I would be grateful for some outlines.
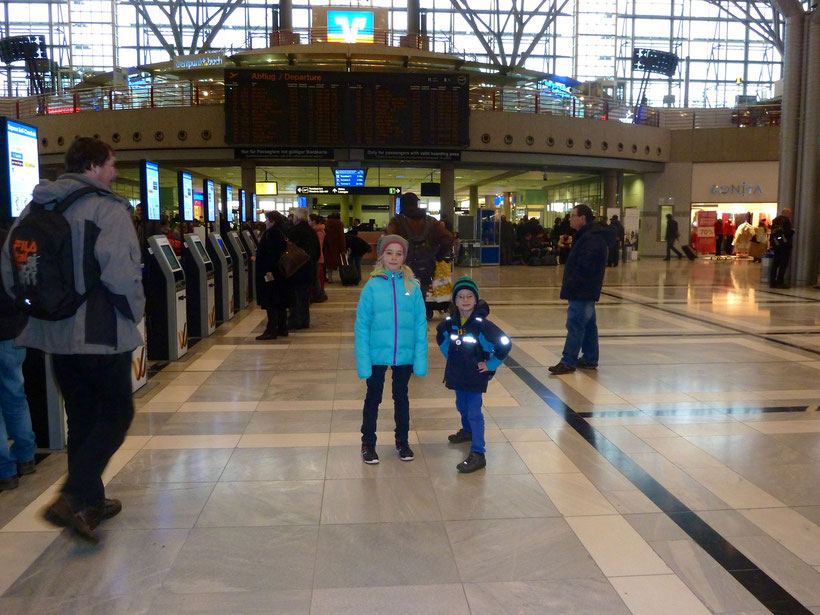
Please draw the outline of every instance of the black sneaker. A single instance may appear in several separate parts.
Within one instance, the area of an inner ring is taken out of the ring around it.
[[[576,365],[577,368],[585,369],[590,370],[596,370],[598,365],[597,364],[593,364],[586,362],[583,358],[579,358],[579,359]]]
[[[470,473],[486,467],[486,462],[485,455],[471,451],[465,460],[457,465],[457,470],[462,473]]]
[[[361,449],[362,458],[365,464],[379,464],[379,458],[375,450],[375,446],[369,445],[363,443]]]
[[[562,362],[555,365],[548,368],[548,371],[555,375],[562,375],[572,373],[576,371],[576,367],[571,367],[567,365]]]
[[[33,459],[26,462],[17,462],[17,472],[19,476],[29,475],[36,472],[36,467],[35,460]]]
[[[412,461],[414,458],[414,454],[407,441],[402,442],[396,441],[396,449],[399,456],[402,461]]]
[[[472,438],[471,433],[466,431],[462,428],[463,429],[459,429],[457,433],[448,436],[448,441],[455,444],[460,443],[467,442],[471,442]]]

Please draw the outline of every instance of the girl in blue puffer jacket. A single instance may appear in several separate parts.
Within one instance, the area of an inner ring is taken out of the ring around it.
[[[395,447],[402,461],[411,461],[415,456],[408,443],[409,415],[408,385],[411,373],[424,377],[427,371],[427,328],[425,304],[419,285],[409,267],[404,264],[408,249],[408,241],[397,235],[384,235],[378,243],[378,261],[360,296],[355,326],[355,352],[358,376],[367,380],[367,391],[363,409],[362,440],[362,460],[369,465],[380,462],[375,450],[377,417],[382,395],[387,367],[392,367],[392,394],[394,402],[395,430]]]

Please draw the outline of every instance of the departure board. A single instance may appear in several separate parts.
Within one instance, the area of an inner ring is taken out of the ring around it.
[[[469,143],[469,79],[466,75],[275,71],[227,69],[225,73],[225,90],[226,142],[235,145],[265,145],[347,147],[467,147]]]

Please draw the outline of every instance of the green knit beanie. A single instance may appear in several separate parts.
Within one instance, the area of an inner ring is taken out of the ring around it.
[[[476,301],[479,299],[479,292],[476,284],[469,276],[461,276],[453,285],[452,301],[455,303],[457,293],[461,290],[469,290],[474,294]]]

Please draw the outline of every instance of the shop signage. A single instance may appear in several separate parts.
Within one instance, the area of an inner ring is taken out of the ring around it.
[[[376,159],[413,160],[440,161],[461,161],[461,150],[435,150],[413,149],[375,149],[367,148],[365,151],[365,158]]]
[[[244,147],[234,149],[234,154],[235,158],[267,158],[290,159],[331,159],[335,156],[332,148],[315,148],[293,147],[271,148],[262,148]]]
[[[749,184],[742,182],[739,184],[721,184],[723,185],[713,184],[711,187],[711,193],[716,194],[729,195],[727,194],[748,195],[763,194],[763,190],[759,184]]]
[[[218,66],[225,65],[225,54],[221,51],[216,52],[209,52],[197,54],[174,57],[174,68],[177,70],[191,69]]]
[[[327,42],[360,43],[374,43],[374,13],[369,11],[347,11],[329,10],[327,14]]]

